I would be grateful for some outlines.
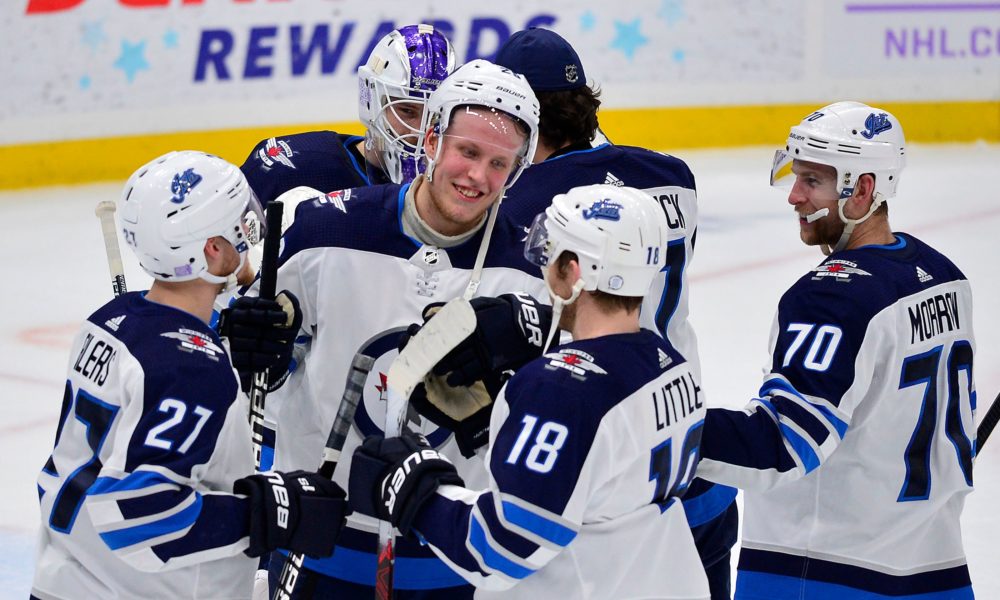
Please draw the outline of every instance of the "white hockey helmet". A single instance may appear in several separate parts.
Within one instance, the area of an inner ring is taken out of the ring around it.
[[[428,124],[427,98],[455,68],[455,52],[446,37],[430,25],[419,24],[401,27],[384,36],[374,48],[366,63],[358,68],[359,96],[359,119],[367,129],[366,143],[378,155],[381,166],[393,182],[400,183],[411,181],[422,169],[420,139]],[[408,125],[399,111],[404,104],[418,103],[423,113],[419,126]]]
[[[167,153],[140,168],[128,179],[118,204],[118,221],[126,242],[131,246],[144,270],[157,280],[177,282],[200,278],[212,283],[225,284],[228,277],[209,274],[203,245],[209,238],[220,236],[229,241],[240,254],[240,265],[234,273],[243,267],[249,246],[263,238],[263,210],[239,168],[215,156],[196,151],[180,151]]]
[[[641,297],[646,295],[653,280],[664,264],[669,232],[666,216],[654,198],[635,188],[598,184],[573,188],[564,194],[556,195],[545,212],[536,216],[525,243],[524,255],[531,262],[545,268],[564,252],[574,252],[578,257],[581,270],[582,289],[588,291],[599,290],[616,296]]]
[[[771,184],[777,187],[788,187],[795,181],[790,167],[795,159],[826,165],[837,169],[836,189],[841,199],[850,198],[860,175],[869,173],[875,176],[874,196],[876,205],[895,195],[901,171],[905,165],[905,141],[901,125],[895,117],[886,111],[853,101],[844,101],[828,105],[812,113],[791,129],[784,148],[777,151],[772,165]]]
[[[430,97],[428,103],[428,113],[435,132],[444,136],[456,108],[468,105],[485,107],[494,112],[504,113],[525,125],[529,134],[516,166],[508,178],[505,187],[510,187],[530,164],[533,158],[538,141],[539,103],[527,80],[521,75],[482,59],[477,59],[465,64],[448,77]],[[437,146],[438,156],[428,157],[427,176],[432,177],[435,162],[439,156],[442,145]]]

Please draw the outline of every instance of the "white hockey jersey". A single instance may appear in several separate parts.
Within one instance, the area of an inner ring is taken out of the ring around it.
[[[284,235],[276,289],[287,289],[298,298],[303,315],[303,328],[295,371],[273,395],[280,399],[275,457],[275,469],[315,469],[321,461],[323,448],[340,402],[353,356],[363,345],[377,360],[367,380],[335,479],[344,489],[354,449],[366,435],[382,434],[385,416],[385,377],[403,331],[410,323],[419,322],[425,305],[460,297],[467,285],[482,236],[482,231],[460,245],[448,249],[426,246],[404,234],[400,220],[408,185],[389,184],[335,192],[298,206],[295,221]],[[501,215],[497,220],[477,295],[490,296],[522,291],[546,302],[548,297],[539,269],[523,258],[523,232]],[[365,585],[375,585],[377,521],[354,514],[332,557],[321,560],[306,559],[307,568],[333,577]],[[394,586],[400,589],[428,589],[465,584],[426,548],[411,540],[398,540]],[[467,481],[486,483],[482,458],[463,459],[451,432],[412,412],[409,427],[425,434],[430,442],[454,461]]]
[[[972,373],[975,348],[970,287],[964,275],[947,258],[910,235],[896,234],[896,244],[835,252],[782,296],[772,332],[770,369],[758,396],[742,411],[708,410],[699,476],[746,489],[743,538],[736,593],[739,599],[860,598],[968,599],[973,597],[961,539],[960,516],[966,495],[972,490],[976,397]]]
[[[674,599],[709,598],[708,584],[679,498],[694,477],[705,412],[703,396],[692,365],[652,331],[643,330],[637,333],[612,335],[569,343],[521,368],[503,389],[492,413],[487,461],[490,481],[480,490],[443,485],[414,521],[414,530],[453,568],[478,587],[475,598]]]
[[[42,519],[32,594],[42,600],[90,598],[248,598],[257,561],[242,554],[248,545],[248,508],[245,497],[230,494],[234,480],[254,472],[245,396],[239,392],[235,374],[215,332],[191,314],[145,300],[142,293],[130,293],[114,299],[89,317],[74,341],[54,449],[38,480]]]

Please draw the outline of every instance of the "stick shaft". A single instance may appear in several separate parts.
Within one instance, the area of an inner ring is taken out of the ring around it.
[[[123,266],[114,219],[116,207],[114,202],[105,200],[100,202],[95,209],[95,214],[100,220],[110,274],[112,280],[113,292],[116,297],[127,292]]]

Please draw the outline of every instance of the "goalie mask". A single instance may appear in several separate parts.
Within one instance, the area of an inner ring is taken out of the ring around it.
[[[529,166],[534,155],[538,140],[539,105],[536,96],[524,77],[505,68],[481,59],[476,59],[462,66],[449,76],[431,96],[428,102],[428,113],[435,133],[445,137],[456,109],[463,106],[482,107],[497,115],[504,114],[525,126],[528,131],[527,139],[517,156],[517,161],[503,186],[508,189],[518,178],[523,170]],[[427,179],[433,178],[434,164],[438,160],[443,144],[438,144],[435,156],[427,156]]]
[[[654,279],[664,264],[669,235],[669,228],[665,214],[654,198],[638,189],[602,184],[574,188],[554,197],[550,206],[536,217],[525,242],[524,257],[541,268],[553,302],[554,314],[547,349],[557,327],[562,307],[575,301],[581,291],[600,291],[613,295],[629,297],[641,297],[646,295]],[[564,299],[555,294],[548,279],[548,266],[554,263],[564,251],[577,254],[581,272],[580,279],[575,282],[571,296]]]
[[[391,32],[380,40],[373,50],[366,64],[358,68],[359,88],[359,118],[367,129],[365,144],[369,154],[373,154],[381,167],[394,183],[410,182],[423,170],[421,143],[422,135],[428,124],[427,98],[455,68],[454,50],[446,38],[432,26],[421,24],[405,26]]]
[[[240,262],[234,274],[244,267],[249,246],[263,239],[265,222],[260,204],[239,169],[218,157],[195,151],[170,152],[139,168],[128,180],[118,204],[118,223],[125,240],[135,253],[143,269],[157,280],[177,282],[200,278],[211,283],[227,284],[231,277],[210,274],[204,253],[204,245],[208,239],[218,236],[227,240],[240,254]]]
[[[905,141],[901,126],[896,118],[888,112],[857,102],[845,101],[826,106],[805,117],[801,123],[791,128],[785,147],[776,151],[771,172],[771,185],[775,187],[791,187],[796,181],[791,167],[795,159],[833,167],[836,172],[836,190],[839,196],[838,209],[840,219],[845,225],[843,235],[832,251],[843,249],[854,227],[872,215],[885,200],[895,195],[901,171],[905,165]],[[843,207],[852,195],[859,178],[864,174],[872,174],[875,180],[872,205],[867,214],[854,220],[845,217]]]

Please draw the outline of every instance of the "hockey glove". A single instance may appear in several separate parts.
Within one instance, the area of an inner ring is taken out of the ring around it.
[[[452,386],[469,386],[478,381],[486,380],[489,374],[498,377],[501,372],[515,369],[542,355],[544,341],[552,319],[552,309],[525,293],[503,294],[498,297],[481,297],[472,299],[471,304],[476,313],[477,323],[475,332],[447,355],[431,370],[434,375],[447,376],[446,382]],[[403,345],[418,329],[411,326],[403,340]]]
[[[360,513],[390,522],[405,536],[410,530],[413,522],[425,502],[431,498],[440,485],[464,485],[453,464],[445,457],[429,446],[425,437],[405,430],[401,437],[389,438],[370,436],[355,451],[351,466],[349,484],[349,496],[351,508]]]
[[[279,548],[285,549],[315,557],[324,557],[330,555],[350,510],[343,490],[331,480],[316,473],[304,471],[271,472],[249,476],[233,482],[233,493],[247,495],[250,504],[249,547],[244,551],[248,556],[255,557]]]
[[[224,309],[220,315],[218,328],[220,336],[228,338],[233,366],[241,375],[242,380],[254,373],[269,369],[270,382],[280,381],[287,371],[292,358],[294,342],[302,323],[302,316],[297,298],[289,291],[282,291],[272,300],[249,296],[238,297],[229,308]]]
[[[445,378],[431,374],[425,377],[423,383],[417,386],[410,397],[410,404],[420,414],[440,426],[452,431],[462,455],[468,458],[474,455],[476,450],[488,444],[489,427],[493,403],[508,376],[507,372],[499,374],[487,374],[485,380],[476,382],[470,386],[450,386]]]

